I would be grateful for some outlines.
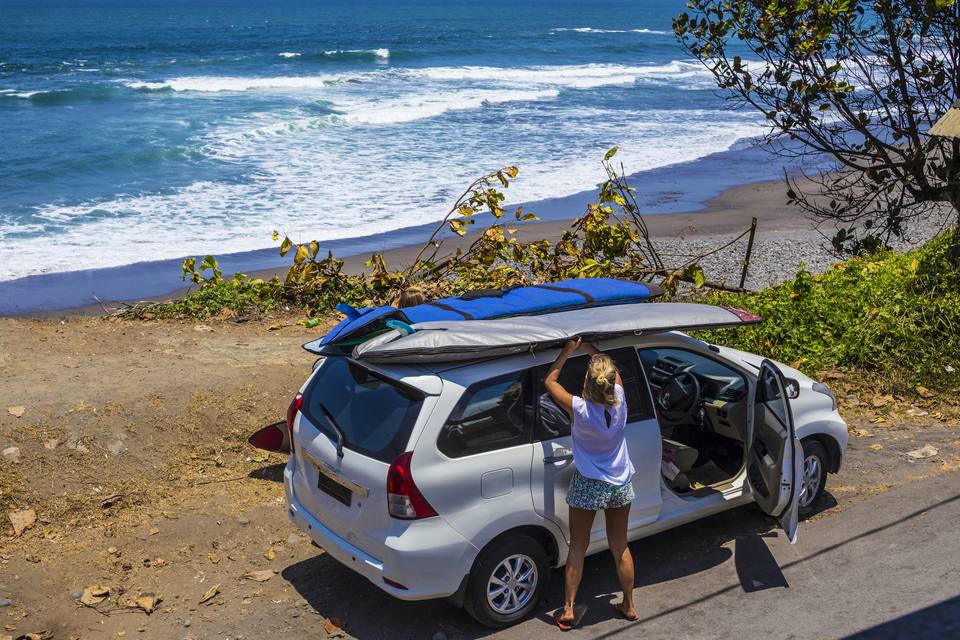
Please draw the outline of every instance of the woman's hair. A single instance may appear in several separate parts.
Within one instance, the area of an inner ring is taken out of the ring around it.
[[[400,296],[397,304],[397,308],[406,308],[422,304],[427,301],[424,293],[420,288],[411,286],[405,289]]]
[[[616,406],[619,402],[615,392],[615,384],[618,371],[613,361],[609,356],[602,354],[595,354],[590,358],[584,382],[583,398],[605,406]]]

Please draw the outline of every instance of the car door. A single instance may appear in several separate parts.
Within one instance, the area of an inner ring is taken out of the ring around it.
[[[760,368],[754,397],[753,416],[749,435],[746,459],[747,479],[751,493],[758,506],[766,513],[777,518],[792,544],[797,538],[799,499],[802,469],[802,446],[795,433],[794,423],[784,377],[778,368],[769,360],[764,360]]]
[[[628,529],[633,531],[658,519],[662,503],[660,480],[661,438],[646,380],[640,368],[634,347],[607,351],[621,371],[628,408],[628,421],[625,432],[628,449],[636,471],[633,480],[635,498],[631,506]],[[536,386],[534,444],[531,485],[535,510],[542,516],[556,522],[569,542],[568,509],[566,499],[570,480],[576,468],[573,460],[569,418],[565,412],[554,404],[541,384],[550,366],[542,366],[533,371]],[[571,394],[580,395],[588,356],[570,358],[561,374],[560,382]],[[592,543],[605,538],[605,523],[601,513],[594,522]]]

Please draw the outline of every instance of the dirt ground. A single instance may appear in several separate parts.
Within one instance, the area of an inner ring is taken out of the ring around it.
[[[284,456],[262,454],[245,443],[249,434],[262,425],[282,419],[291,396],[303,381],[314,359],[299,346],[324,328],[304,329],[293,318],[275,317],[249,322],[135,322],[90,318],[64,321],[0,319],[0,515],[0,639],[32,633],[41,638],[317,638],[345,636],[368,638],[454,638],[490,635],[443,602],[397,605],[391,598],[324,555],[287,522],[281,482]],[[813,517],[824,518],[892,487],[960,469],[960,421],[955,398],[896,397],[879,394],[839,375],[828,381],[839,393],[852,434],[845,469],[830,481],[824,510]],[[907,455],[929,445],[917,459]]]

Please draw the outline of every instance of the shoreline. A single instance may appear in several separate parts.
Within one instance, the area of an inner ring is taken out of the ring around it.
[[[798,212],[787,211],[781,166],[773,170],[769,154],[751,138],[738,142],[727,151],[711,154],[690,162],[656,168],[628,175],[652,235],[659,240],[686,235],[730,234],[747,227],[752,216],[760,218],[758,232],[810,229],[812,224]],[[180,281],[182,257],[106,268],[33,275],[0,283],[0,316],[61,317],[103,314],[103,305],[125,301],[166,300],[181,296],[189,289]],[[345,271],[357,273],[371,253],[383,253],[390,265],[399,266],[412,259],[438,221],[360,237],[321,241],[321,252],[331,251],[345,262]],[[519,239],[554,238],[596,198],[596,188],[567,196],[506,205],[503,223],[517,227]],[[291,258],[280,256],[276,247],[236,253],[214,253],[225,278],[239,271],[258,278],[285,272]],[[511,212],[519,205],[541,217],[540,222],[514,223]],[[446,241],[449,248],[472,240],[473,233],[494,221],[488,214],[482,217],[463,241],[449,236]]]

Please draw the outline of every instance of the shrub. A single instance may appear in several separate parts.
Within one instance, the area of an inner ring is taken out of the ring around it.
[[[765,322],[749,328],[703,332],[708,340],[771,357],[812,373],[835,367],[902,373],[912,383],[944,388],[957,384],[960,367],[960,234],[955,230],[940,236],[925,246],[909,253],[881,252],[839,263],[823,275],[812,275],[801,267],[795,279],[753,294],[708,293],[701,297],[709,303],[740,307],[765,318]]]

